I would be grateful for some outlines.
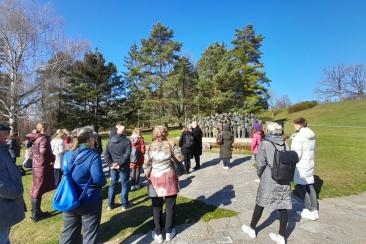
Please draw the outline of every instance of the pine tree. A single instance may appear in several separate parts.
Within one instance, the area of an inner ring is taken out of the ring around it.
[[[106,64],[104,57],[97,49],[95,52],[86,53],[82,61],[78,61],[72,66],[71,70],[67,75],[68,78],[63,99],[65,103],[65,107],[63,110],[63,115],[60,124],[68,128],[73,128],[77,126],[93,125],[96,126],[110,126],[114,114],[113,110],[117,108],[125,99],[123,95],[124,89],[124,85],[120,77],[117,73],[117,69],[115,65],[110,62]]]
[[[268,97],[267,87],[270,81],[266,76],[266,74],[263,70],[264,66],[260,59],[262,54],[260,48],[264,38],[262,35],[256,35],[254,28],[250,25],[248,25],[241,30],[236,30],[235,39],[231,42],[234,46],[230,53],[231,66],[224,71],[230,73],[230,79],[232,82],[233,90],[235,93],[235,110],[241,112],[256,112],[262,108],[263,104],[263,98],[265,101]]]
[[[146,39],[142,39],[139,55],[139,70],[142,77],[141,84],[142,89],[145,98],[142,105],[143,109],[143,113],[149,117],[150,121],[157,123],[168,122],[172,117],[167,113],[168,105],[164,101],[165,94],[164,85],[173,69],[175,64],[179,57],[178,53],[181,47],[181,43],[173,40],[173,30],[172,30],[160,23],[156,23],[153,27],[149,37]]]
[[[167,80],[164,84],[164,88],[165,92],[164,100],[168,107],[169,114],[171,114],[174,118],[171,120],[176,120],[182,127],[182,123],[187,117],[191,117],[194,112],[194,102],[195,90],[197,79],[197,74],[195,70],[194,66],[187,57],[180,57],[176,63],[172,72],[169,76]]]
[[[205,50],[197,64],[197,69],[199,78],[198,80],[197,87],[198,93],[195,99],[195,103],[198,108],[198,114],[204,114],[209,115],[215,113],[220,113],[225,112],[230,109],[232,97],[233,95],[228,81],[226,75],[222,72],[227,60],[225,58],[227,55],[228,51],[224,44],[214,43]]]

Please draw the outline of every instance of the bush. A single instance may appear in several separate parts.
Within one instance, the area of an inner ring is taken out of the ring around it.
[[[292,113],[308,109],[312,108],[316,106],[317,106],[318,102],[316,101],[303,101],[305,102],[298,103],[288,107],[287,109],[288,113]]]

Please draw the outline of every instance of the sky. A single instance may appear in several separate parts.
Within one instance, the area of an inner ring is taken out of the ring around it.
[[[277,97],[288,95],[292,103],[317,98],[314,92],[318,81],[324,77],[323,70],[331,65],[346,64],[366,63],[366,1],[360,0],[254,0],[250,1],[244,0],[216,0],[187,0],[181,1],[173,0],[69,0],[39,0],[38,2],[51,4],[57,13],[63,17],[65,34],[70,38],[85,39],[89,41],[92,49],[97,48],[101,51],[107,60],[116,64],[119,70],[124,70],[123,60],[133,42],[139,43],[142,38],[147,38],[154,23],[161,22],[174,30],[174,39],[183,43],[181,54],[190,57],[193,62],[198,61],[204,49],[214,42],[223,42],[228,45],[234,39],[235,29],[242,28],[248,24],[252,24],[258,34],[264,35],[265,39],[261,48],[263,53],[262,58],[268,78],[272,80],[270,88]]]

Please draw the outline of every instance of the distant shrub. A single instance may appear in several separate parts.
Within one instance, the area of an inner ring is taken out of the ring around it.
[[[312,108],[316,106],[317,106],[318,102],[316,101],[303,101],[305,102],[298,103],[288,107],[287,109],[288,113],[292,113],[308,109]]]

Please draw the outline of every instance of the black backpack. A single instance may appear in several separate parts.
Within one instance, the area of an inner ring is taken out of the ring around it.
[[[187,149],[193,149],[194,145],[194,139],[193,135],[189,134],[186,134],[184,138],[183,146]]]
[[[295,171],[296,165],[299,161],[298,155],[295,151],[287,150],[286,149],[286,144],[281,145],[279,146],[284,146],[284,150],[282,151],[277,150],[277,149],[274,143],[270,141],[267,142],[269,142],[273,145],[275,150],[274,152],[274,156],[273,167],[271,171],[271,173],[272,179],[281,184],[288,184],[293,180]]]

